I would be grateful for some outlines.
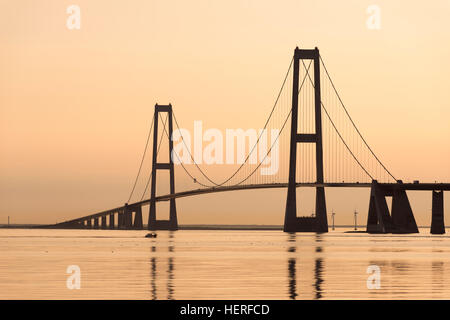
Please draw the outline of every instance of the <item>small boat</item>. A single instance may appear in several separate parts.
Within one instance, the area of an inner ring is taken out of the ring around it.
[[[149,238],[156,238],[157,236],[158,235],[154,232],[150,233],[149,233],[144,237]]]

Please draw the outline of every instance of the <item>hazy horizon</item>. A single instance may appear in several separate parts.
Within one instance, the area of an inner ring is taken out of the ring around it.
[[[349,111],[373,150],[396,176],[406,182],[450,182],[450,92],[446,78],[450,71],[450,30],[448,22],[450,2],[441,0],[424,5],[421,1],[397,2],[383,0],[375,1],[381,7],[381,30],[371,30],[366,27],[368,1],[286,1],[282,5],[267,1],[188,2],[182,1],[130,1],[121,3],[79,0],[75,2],[81,9],[81,29],[69,30],[66,26],[68,1],[3,1],[0,5],[0,29],[2,49],[0,53],[0,146],[2,153],[0,164],[0,224],[7,224],[7,217],[11,216],[11,223],[28,223],[49,224],[79,217],[122,205],[126,202],[138,168],[155,103],[172,103],[182,126],[191,129],[195,120],[202,120],[205,128],[261,128],[271,108],[296,46],[307,48],[318,47]],[[254,224],[279,225],[283,223],[287,189],[229,192],[177,199],[178,220],[180,224]],[[350,189],[338,190],[326,188],[327,212],[336,212],[336,223],[352,226],[354,210],[358,211],[358,223],[365,224],[370,190]],[[408,192],[418,225],[429,225],[431,220],[431,191]],[[315,205],[312,190],[298,190],[298,215],[310,215]],[[214,175],[225,177],[236,168],[231,165],[201,165]],[[176,181],[179,191],[192,182],[177,165]],[[143,172],[148,177],[150,161],[146,161]],[[158,214],[165,215],[166,204],[162,204]],[[140,195],[145,184],[144,178],[138,185]],[[445,211],[450,212],[450,201],[444,201]],[[287,161],[288,155],[281,155],[280,161]],[[149,212],[145,206],[144,223]]]

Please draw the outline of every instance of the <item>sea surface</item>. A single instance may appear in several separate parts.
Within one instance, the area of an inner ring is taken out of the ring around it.
[[[148,231],[95,230],[0,229],[0,299],[285,299],[450,299],[450,235],[429,235],[429,229],[421,229],[420,234],[406,235],[370,235],[362,233],[345,233],[351,229],[338,228],[326,234],[302,233],[288,234],[275,230],[203,230],[157,231],[157,238],[144,238]]]

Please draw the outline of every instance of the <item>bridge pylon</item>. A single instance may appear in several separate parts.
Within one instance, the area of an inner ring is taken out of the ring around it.
[[[444,213],[444,194],[443,190],[432,190],[432,221],[430,230],[431,234],[445,234]]]
[[[396,184],[381,184],[376,180],[372,180],[367,223],[366,231],[369,233],[398,233],[402,234],[419,232],[413,213],[409,200],[406,193],[405,187],[402,181],[398,180]],[[387,204],[386,197],[392,197],[392,201],[391,212],[389,212],[389,208]]]
[[[174,165],[172,157],[173,146],[172,135],[173,130],[172,115],[172,105],[160,105],[156,104],[154,114],[154,124],[152,165],[150,205],[148,223],[148,230],[178,230],[177,214],[176,209],[176,203],[174,198],[170,199],[170,205],[169,220],[156,220],[156,203],[155,199],[156,195],[156,186],[157,170],[169,170],[170,179],[170,193],[175,194],[175,184]],[[157,161],[158,135],[158,127],[159,113],[167,111],[168,115],[169,158],[169,163],[162,163]]]
[[[328,232],[328,226],[326,208],[325,193],[324,186],[316,187],[316,213],[314,218],[308,217],[297,217],[296,202],[296,175],[297,143],[314,143],[316,146],[316,183],[323,183],[323,158],[322,135],[321,104],[320,77],[320,57],[318,48],[312,49],[300,49],[297,47],[294,52],[294,58],[292,100],[291,127],[289,178],[284,227],[284,232]],[[298,133],[298,107],[299,85],[299,64],[300,60],[313,60],[314,68],[314,86],[315,96],[314,100],[315,106],[315,133]]]

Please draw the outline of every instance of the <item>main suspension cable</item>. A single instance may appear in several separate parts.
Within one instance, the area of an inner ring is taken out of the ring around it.
[[[325,112],[333,127],[341,140],[354,159],[357,163],[372,180],[373,180],[373,178],[359,161],[348,146],[335,125],[323,103],[321,99],[321,105]],[[315,88],[314,83],[312,80],[310,74],[309,76],[309,72],[307,72],[307,75],[313,87],[314,88]],[[302,59],[302,62],[305,67],[306,67],[303,61]]]
[[[268,151],[264,157],[254,170],[245,178],[236,184],[234,185],[236,186],[241,184],[250,178],[260,167],[264,162],[267,157],[268,156],[275,145],[277,143],[278,139],[283,131],[287,122],[287,121],[291,115],[292,111],[292,106],[287,116],[284,121],[279,133]],[[306,74],[303,78],[302,82],[297,93],[297,95],[299,95],[306,79]],[[306,72],[308,72],[310,68],[312,62],[311,60],[307,68],[305,65]]]
[[[137,175],[134,182],[133,186],[128,199],[127,203],[130,202],[131,199],[135,189],[142,167],[146,153],[148,146],[149,141],[153,126],[154,122],[154,117],[152,117],[152,119],[150,129],[148,133],[146,142],[143,154],[141,160]]]
[[[193,180],[200,185],[204,187],[212,187],[201,183],[194,178],[185,167],[183,163],[176,152],[173,151],[173,154],[175,154],[179,162],[182,166],[182,167],[187,175]],[[163,129],[168,139],[170,139],[169,135],[166,129],[166,126],[165,123]]]
[[[271,111],[265,123],[263,130],[261,130],[260,135],[242,164],[239,167],[231,176],[221,183],[217,183],[210,179],[199,166],[196,162],[189,149],[181,133],[179,124],[176,118],[175,112],[173,112],[174,119],[177,127],[180,132],[181,138],[190,157],[194,164],[205,178],[211,183],[216,186],[222,186],[226,183],[230,181],[242,168],[246,163],[255,149],[261,138],[273,114],[285,85],[287,79],[293,63],[293,59],[291,59],[288,70],[284,78],[283,82]]]
[[[323,60],[321,56],[319,55],[320,60],[323,66],[327,76],[338,99],[339,99],[340,103],[352,124],[355,129],[362,140],[368,149],[377,161],[390,176],[396,181],[398,181],[397,180],[384,165],[379,159],[368,144],[360,132],[346,108],[334,84],[330,76]]]

